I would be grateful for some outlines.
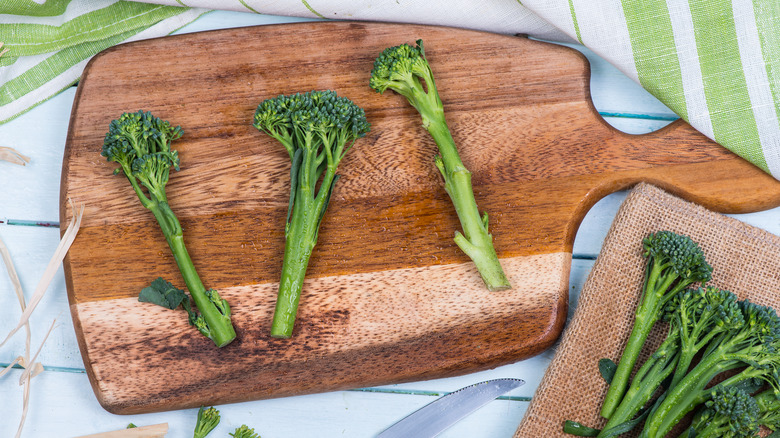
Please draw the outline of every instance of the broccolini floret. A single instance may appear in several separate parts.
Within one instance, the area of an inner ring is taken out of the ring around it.
[[[279,141],[286,149],[291,160],[291,186],[285,234],[286,241],[279,290],[271,330],[272,337],[289,338],[292,333],[304,279],[312,251],[317,241],[319,228],[329,202],[332,191],[338,177],[336,173],[338,165],[357,139],[366,135],[370,129],[364,110],[347,98],[338,96],[334,91],[312,91],[306,93],[280,96],[268,99],[259,104],[254,116],[254,127]]]
[[[237,428],[234,432],[228,434],[235,438],[261,438],[259,434],[255,433],[253,428],[249,428],[249,427],[245,425],[241,425],[241,426]]]
[[[120,167],[114,171],[115,174],[124,173],[143,206],[150,210],[156,219],[173,254],[185,283],[200,314],[190,313],[190,321],[201,333],[209,338],[219,347],[229,344],[236,336],[230,318],[230,308],[226,301],[220,297],[215,290],[206,290],[185,247],[181,225],[168,203],[165,187],[169,180],[171,169],[179,170],[179,153],[171,148],[171,142],[182,137],[182,129],[147,112],[139,112],[122,114],[120,118],[112,121],[106,134],[101,154],[109,160],[118,163]]]
[[[425,55],[422,40],[418,40],[416,46],[405,44],[385,49],[374,62],[369,84],[375,91],[381,93],[389,89],[402,95],[421,114],[423,127],[429,132],[438,146],[439,153],[434,162],[444,178],[445,189],[452,201],[464,232],[456,231],[454,240],[458,246],[475,264],[488,290],[510,289],[511,285],[502,268],[493,245],[492,236],[488,230],[488,213],[480,215],[473,192],[470,172],[461,160],[446,121],[442,102],[438,93],[431,68]]]
[[[735,387],[748,381],[761,380],[776,390],[780,387],[777,371],[780,367],[780,319],[772,308],[759,305],[743,300],[738,302],[744,320],[739,326],[723,332],[713,338],[704,350],[698,363],[674,386],[668,389],[665,396],[647,419],[641,437],[647,438],[664,436],[683,416],[711,398],[721,388]],[[743,369],[712,387],[708,386],[716,375],[732,370]]]
[[[679,328],[681,340],[681,354],[679,362],[669,387],[675,386],[687,373],[695,356],[707,346],[713,338],[723,333],[740,327],[743,323],[743,317],[737,296],[729,291],[713,287],[708,287],[688,290],[680,292],[668,305],[674,318],[679,320],[675,325]]]
[[[705,403],[704,408],[695,416],[691,426],[679,438],[739,438],[756,437],[759,430],[758,424],[759,408],[755,399],[742,389],[731,387],[717,387],[713,392],[710,400]]]
[[[197,415],[196,424],[194,430],[193,438],[204,438],[212,431],[216,428],[220,421],[220,414],[218,410],[213,407],[206,408],[202,406],[199,410]]]
[[[699,246],[687,236],[668,231],[660,231],[646,237],[643,241],[644,254],[647,259],[647,270],[639,304],[636,310],[633,327],[602,406],[601,415],[606,418],[610,418],[621,401],[628,385],[629,379],[642,347],[650,331],[659,318],[666,303],[681,291],[690,285],[697,282],[705,283],[710,279],[712,270]]]

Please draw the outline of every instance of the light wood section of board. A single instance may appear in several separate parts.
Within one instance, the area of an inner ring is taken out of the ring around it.
[[[220,289],[220,294],[232,304],[238,340],[219,350],[187,324],[185,312],[173,311],[129,298],[85,302],[71,306],[75,318],[81,323],[87,358],[101,403],[116,412],[133,413],[174,407],[181,408],[323,391],[456,374],[464,368],[478,370],[513,361],[529,347],[548,347],[554,340],[548,333],[560,330],[566,315],[566,300],[571,254],[559,253],[501,259],[515,288],[493,293],[484,288],[472,264],[454,264],[307,279],[293,339],[281,340],[268,336],[277,284],[269,283]]]

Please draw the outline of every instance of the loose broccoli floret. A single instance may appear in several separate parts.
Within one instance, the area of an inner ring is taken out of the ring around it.
[[[338,177],[336,173],[338,165],[357,139],[366,135],[370,129],[364,110],[347,98],[337,96],[334,91],[313,91],[302,94],[284,95],[262,101],[254,114],[254,126],[277,140],[286,148],[291,160],[291,187],[285,234],[286,242],[279,291],[271,331],[272,337],[289,338],[292,333],[304,278],[312,251],[317,241],[319,227],[329,202],[332,191]]]
[[[205,408],[201,407],[198,412],[193,438],[204,438],[212,431],[216,428],[220,421],[220,414],[218,410],[213,407]]]
[[[190,321],[203,334],[213,340],[218,347],[227,346],[235,337],[235,332],[230,319],[230,306],[213,290],[206,290],[195,269],[184,243],[181,225],[168,203],[165,187],[168,182],[171,168],[179,170],[179,153],[171,148],[171,142],[183,136],[180,126],[173,126],[147,112],[139,111],[135,113],[125,113],[118,119],[111,122],[103,144],[102,155],[120,166],[114,173],[124,173],[143,206],[150,210],[158,222],[177,263],[185,283],[201,315],[191,316]]]
[[[776,391],[779,386],[777,371],[780,366],[780,320],[773,309],[745,301],[738,301],[744,322],[739,327],[735,327],[714,337],[704,350],[698,363],[675,386],[668,389],[665,397],[646,421],[642,437],[663,437],[687,413],[708,400],[721,388],[735,387],[746,382],[759,379],[771,385]],[[708,386],[714,377],[721,373],[740,368],[744,369],[710,388]]]
[[[759,426],[758,420],[759,408],[756,400],[743,390],[732,387],[718,387],[713,392],[710,400],[705,403],[704,408],[695,417],[690,428],[680,435],[680,438],[734,438],[757,437]]]
[[[666,303],[681,291],[693,283],[709,281],[712,270],[699,246],[687,236],[668,231],[660,231],[643,239],[644,254],[648,261],[644,284],[639,304],[636,310],[634,325],[602,406],[601,415],[606,418],[610,418],[623,398],[629,379],[642,347],[653,326],[659,318]]]
[[[234,431],[235,432],[228,434],[235,438],[261,438],[259,434],[255,433],[253,429],[245,425],[241,425],[241,426]]]
[[[429,132],[438,146],[439,153],[434,162],[444,178],[445,189],[452,201],[463,229],[463,234],[456,230],[454,240],[461,250],[470,257],[475,264],[484,282],[489,290],[509,289],[511,285],[502,268],[493,245],[492,238],[488,231],[488,213],[480,216],[473,192],[470,172],[461,161],[456,146],[446,122],[442,103],[436,87],[433,74],[425,55],[422,40],[417,40],[417,47],[405,44],[385,49],[374,62],[369,83],[372,88],[381,94],[388,89],[403,95],[408,101],[421,115],[423,127]]]

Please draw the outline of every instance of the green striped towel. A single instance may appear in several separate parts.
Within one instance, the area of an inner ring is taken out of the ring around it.
[[[75,81],[91,54],[122,41],[168,34],[210,8],[298,17],[384,21],[447,25],[509,34],[523,33],[543,39],[580,42],[624,72],[705,135],[780,179],[780,0],[521,0],[384,0],[146,0],[149,4],[110,0],[49,0],[40,5],[30,0],[4,0],[0,10],[0,40],[9,51],[0,57],[0,122],[7,121]]]
[[[0,59],[0,123],[6,122],[76,82],[89,59],[100,51],[122,42],[165,35],[195,20],[204,10],[112,0],[79,1],[75,0],[50,0],[38,3],[31,0],[0,0],[0,41],[2,45]]]

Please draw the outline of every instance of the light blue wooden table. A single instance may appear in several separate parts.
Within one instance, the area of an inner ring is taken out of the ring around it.
[[[554,347],[536,357],[492,370],[446,379],[219,406],[223,422],[210,436],[225,437],[243,422],[254,428],[263,438],[316,437],[371,437],[401,418],[440,395],[490,378],[511,377],[525,379],[526,385],[484,407],[446,431],[441,437],[496,438],[511,437],[523,417],[530,400],[554,353]],[[9,123],[0,126],[0,145],[12,147],[33,159],[25,168],[0,161],[0,236],[9,248],[26,293],[32,293],[59,241],[58,217],[60,175],[67,128],[76,88],[72,87]],[[61,268],[32,319],[34,348],[40,343],[53,320],[58,321],[38,358],[46,370],[33,379],[24,437],[71,437],[125,428],[130,422],[140,426],[161,423],[169,423],[168,438],[191,437],[197,410],[185,410],[142,415],[118,416],[104,411],[96,401],[85,373],[69,312],[63,274]],[[572,45],[585,54],[591,62],[592,77],[591,86],[595,106],[610,124],[628,133],[642,134],[654,131],[677,118],[671,111],[612,67],[586,49]],[[602,241],[625,194],[616,193],[602,200],[589,212],[580,228],[575,242],[571,278],[571,314],[576,307],[578,294],[599,252]],[[22,412],[22,392],[18,382],[22,370],[14,369],[0,381],[0,438],[13,437]],[[182,33],[230,27],[301,21],[297,19],[214,11],[178,32]],[[16,323],[21,312],[4,268],[0,268],[0,334],[5,335]],[[780,235],[780,209],[734,217]],[[23,335],[18,335],[0,350],[0,367],[12,362],[24,350]]]

